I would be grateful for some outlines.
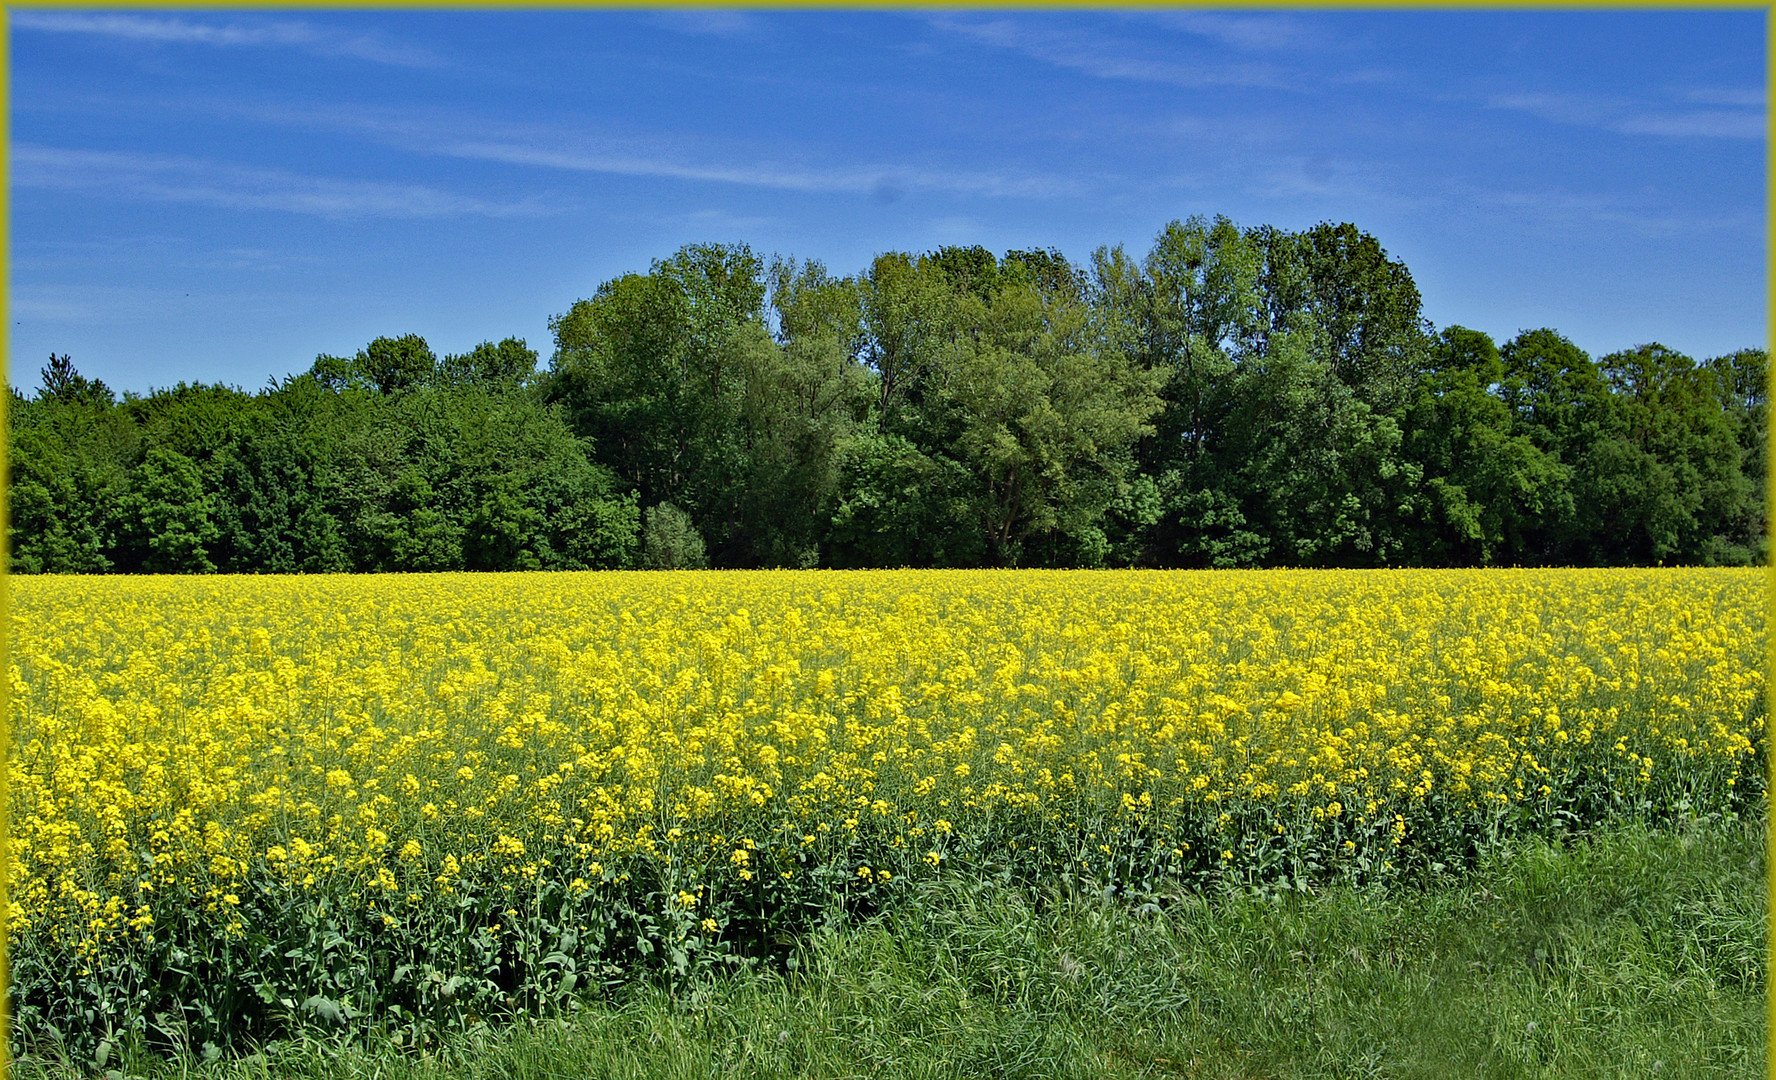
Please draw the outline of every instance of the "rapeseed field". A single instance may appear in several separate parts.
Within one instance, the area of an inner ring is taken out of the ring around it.
[[[1162,904],[1178,891],[1226,886],[1289,889],[1419,874],[1468,863],[1505,835],[1578,829],[1603,820],[1735,813],[1764,794],[1764,570],[1473,571],[927,571],[13,579],[12,597],[11,911],[16,1043],[96,1061],[132,1037],[216,1055],[311,1025],[376,1031],[421,1045],[441,1026],[554,1007],[646,975],[670,978],[791,955],[796,936],[827,918],[882,909],[910,882],[956,873]]]

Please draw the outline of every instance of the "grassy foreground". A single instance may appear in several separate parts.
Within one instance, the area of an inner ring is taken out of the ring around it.
[[[1761,819],[1656,831],[1635,824],[1564,844],[1536,841],[1431,888],[1330,889],[1311,895],[1184,897],[1163,907],[1134,908],[1098,897],[1038,898],[995,885],[927,885],[898,910],[857,925],[829,927],[808,940],[789,973],[750,971],[670,992],[656,987],[513,1028],[461,1032],[423,1056],[388,1045],[287,1044],[243,1060],[166,1062],[121,1052],[107,1067],[112,1075],[468,1080],[472,1078],[801,1077],[1744,1077],[1764,1076],[1765,831]],[[14,1071],[21,1080],[78,1075],[63,1067],[24,1061]]]

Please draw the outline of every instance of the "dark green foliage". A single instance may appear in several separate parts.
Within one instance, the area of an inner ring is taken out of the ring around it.
[[[354,568],[407,571],[573,569],[627,566],[639,521],[632,498],[618,496],[608,475],[590,460],[587,446],[567,430],[556,411],[526,395],[432,388],[393,397],[368,397],[357,402],[354,426],[340,428],[340,454],[333,472],[336,512]]]
[[[891,567],[941,567],[981,565],[986,548],[979,535],[962,525],[966,507],[960,493],[968,479],[959,464],[944,458],[932,459],[903,436],[862,430],[841,443],[838,448],[838,481],[830,514],[825,563],[836,568]]]
[[[129,468],[140,441],[138,432],[112,403],[110,394],[45,392],[34,402],[14,396],[9,407],[10,433],[11,567],[15,572],[98,573],[111,569],[115,549],[116,501],[126,487]],[[51,369],[45,369],[45,381],[53,380]]]
[[[1414,399],[1405,412],[1409,454],[1423,469],[1425,490],[1417,501],[1417,560],[1425,565],[1471,565],[1522,564],[1538,560],[1544,536],[1555,523],[1572,519],[1571,470],[1521,430],[1509,407],[1494,390],[1504,378],[1504,363],[1488,335],[1460,327],[1447,327],[1431,350],[1432,363],[1418,382]]]
[[[681,570],[705,568],[708,564],[704,542],[688,515],[671,503],[661,502],[644,513],[640,566],[646,569]]]
[[[195,461],[175,451],[157,445],[148,449],[141,463],[129,473],[128,490],[117,500],[120,568],[151,573],[208,573],[216,567],[208,557],[207,546],[220,535],[211,518],[212,504]]]
[[[101,380],[89,380],[78,374],[68,354],[58,356],[52,352],[47,365],[40,370],[42,386],[41,399],[63,404],[76,405],[81,404],[100,407],[112,405],[115,396]]]
[[[834,277],[818,262],[758,258],[746,245],[697,244],[603,285],[550,321],[555,349],[546,371],[524,341],[510,337],[439,359],[419,335],[378,338],[350,357],[319,356],[309,371],[258,392],[190,384],[121,399],[52,354],[38,394],[11,407],[12,568],[21,572],[278,572],[580,568],[630,566],[643,554],[641,507],[678,507],[714,567],[1739,565],[1766,562],[1766,352],[1754,348],[1700,362],[1653,343],[1595,360],[1553,329],[1526,330],[1501,346],[1479,331],[1428,326],[1409,270],[1355,225],[1325,223],[1297,233],[1198,216],[1166,225],[1143,258],[1101,248],[1084,271],[1053,248],[993,252],[978,246],[880,254],[856,277]]]
[[[14,401],[12,412],[13,569],[26,572],[242,572],[275,573],[401,570],[591,569],[628,566],[635,553],[640,516],[633,496],[621,492],[559,415],[524,389],[522,342],[483,347],[467,378],[451,385],[406,384],[405,390],[332,383],[311,371],[253,395],[221,386],[185,386],[113,403],[86,393]],[[64,388],[79,376],[61,375]]]
[[[1098,565],[1109,551],[1101,519],[1133,471],[1133,446],[1161,405],[1155,391],[1164,376],[1098,344],[1092,310],[1077,287],[1080,275],[1054,253],[1012,253],[1003,267],[984,249],[945,248],[930,256],[880,255],[861,285],[864,337],[861,354],[874,379],[877,440],[851,442],[832,522],[833,564],[976,565],[1014,565],[1031,560]],[[922,536],[893,535],[916,522]]]
[[[745,530],[747,477],[758,432],[749,422],[749,403],[767,379],[777,352],[765,324],[763,266],[747,247],[707,245],[685,248],[644,275],[630,275],[608,283],[550,323],[558,345],[544,396],[561,404],[576,431],[590,440],[598,457],[646,506],[669,500],[685,509],[726,566],[753,562],[753,537]]]
[[[319,381],[333,389],[355,388],[368,389],[383,394],[391,394],[429,384],[433,381],[438,371],[437,359],[423,338],[412,333],[397,338],[378,337],[352,358],[340,358],[323,355],[318,357],[310,372]]]
[[[523,339],[507,338],[496,344],[484,341],[466,354],[445,356],[438,366],[434,378],[436,385],[452,388],[473,388],[487,390],[516,390],[535,376],[539,356]]]

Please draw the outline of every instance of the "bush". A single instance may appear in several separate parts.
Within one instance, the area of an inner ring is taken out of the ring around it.
[[[662,502],[646,511],[644,516],[642,566],[647,569],[678,570],[707,568],[708,562],[704,542],[687,513],[669,502]]]

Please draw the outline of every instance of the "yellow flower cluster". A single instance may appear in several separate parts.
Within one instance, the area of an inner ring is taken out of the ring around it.
[[[200,909],[226,929],[247,879],[262,875],[296,889],[349,879],[362,903],[396,914],[478,873],[528,881],[557,874],[580,890],[646,860],[696,860],[740,881],[793,877],[796,852],[868,832],[905,860],[846,867],[851,883],[935,870],[957,843],[1010,819],[1085,830],[1085,822],[1223,822],[1241,806],[1291,806],[1308,828],[1367,827],[1400,843],[1407,815],[1430,804],[1477,811],[1556,797],[1581,773],[1627,789],[1675,780],[1702,787],[1741,782],[1763,737],[1764,576],[1744,570],[632,573],[334,577],[14,579],[12,615],[14,880],[10,930],[91,955],[117,936],[151,934],[170,906]],[[1233,858],[1233,845],[1165,841],[1167,857]],[[1094,831],[1079,850],[1112,850]]]

